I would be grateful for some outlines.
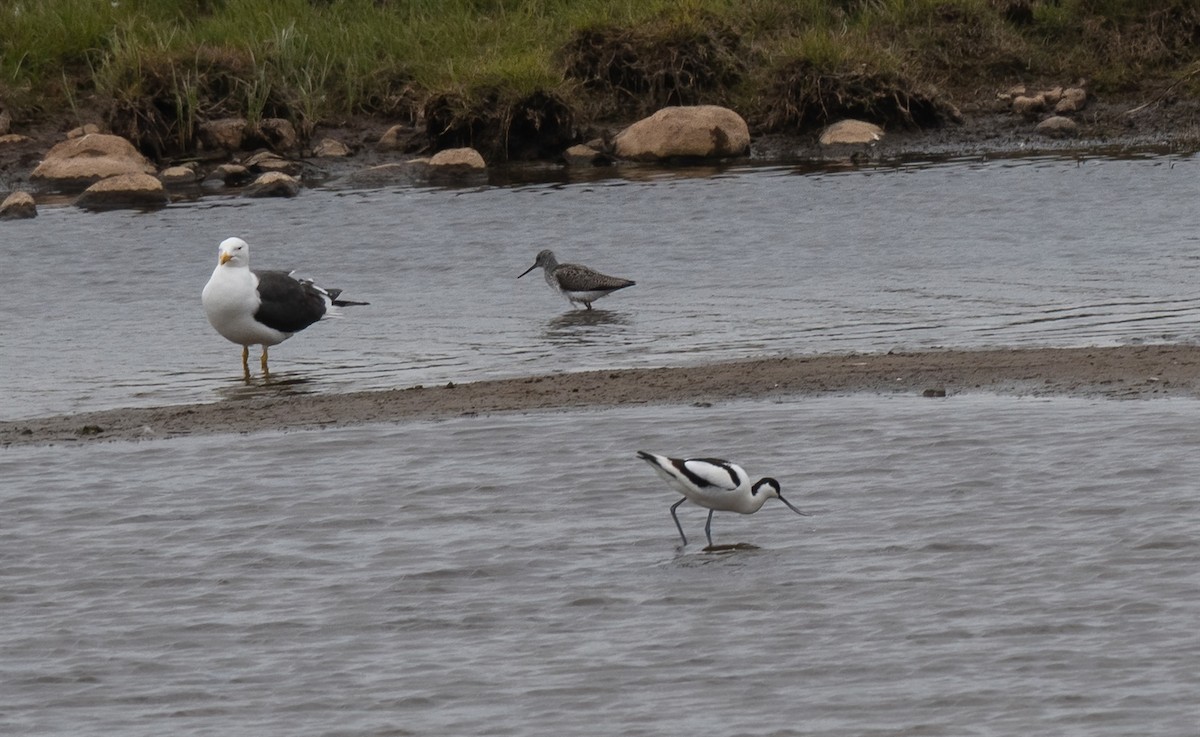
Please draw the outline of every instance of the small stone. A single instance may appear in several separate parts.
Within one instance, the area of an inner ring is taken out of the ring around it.
[[[846,144],[870,144],[882,139],[884,132],[880,126],[860,120],[847,119],[829,125],[820,133],[819,142],[823,145]]]
[[[1040,95],[1035,96],[1019,96],[1014,98],[1012,102],[1012,111],[1018,115],[1027,116],[1033,115],[1045,109],[1045,99]]]
[[[481,154],[473,148],[466,147],[460,148],[446,149],[438,152],[429,159],[429,165],[433,167],[457,167],[471,169],[486,169],[486,164]]]
[[[245,195],[251,197],[294,197],[300,192],[300,184],[298,180],[291,176],[282,172],[274,171],[263,173],[245,188]]]
[[[0,146],[20,144],[34,140],[27,136],[19,134],[9,133],[7,134],[0,135]]]
[[[252,180],[253,176],[247,167],[241,164],[227,163],[219,166],[211,172],[206,181],[213,179],[217,180],[226,186],[233,187],[241,186]]]
[[[1053,116],[1043,121],[1036,126],[1035,131],[1042,135],[1055,138],[1063,138],[1076,136],[1078,132],[1078,127],[1077,123],[1069,118],[1062,116]]]
[[[185,166],[173,166],[165,169],[158,174],[161,181],[168,185],[174,185],[193,184],[197,179],[197,174],[192,168]]]
[[[1063,88],[1059,86],[1048,90],[1042,91],[1039,95],[1047,106],[1054,106],[1063,98]]]
[[[241,150],[249,127],[248,121],[244,118],[222,118],[201,123],[199,129],[199,137],[202,144],[207,148],[213,150],[223,150],[229,152]]]
[[[386,151],[399,150],[407,148],[408,142],[415,134],[414,128],[406,125],[398,124],[392,126],[382,134],[377,144],[378,149]]]
[[[279,118],[266,118],[259,122],[258,131],[272,149],[279,151],[294,151],[298,146],[298,137],[295,129],[289,120]]]
[[[97,134],[101,132],[101,128],[96,123],[88,123],[72,129],[66,133],[67,140],[80,138],[86,135]]]
[[[573,166],[602,165],[611,163],[611,159],[599,150],[591,146],[582,144],[578,144],[570,147],[563,154],[563,158],[566,163]]]
[[[0,220],[21,219],[33,218],[37,216],[36,203],[34,199],[29,193],[22,191],[16,191],[7,196],[0,205]]]
[[[249,169],[256,172],[281,172],[293,175],[299,175],[302,166],[297,162],[292,161],[270,151],[261,151],[251,156],[242,163]]]
[[[1060,114],[1065,113],[1077,112],[1081,110],[1086,106],[1087,100],[1087,92],[1082,88],[1069,88],[1064,90],[1061,98],[1054,107],[1055,112]]]
[[[343,143],[333,138],[324,138],[313,148],[312,155],[315,157],[345,157],[350,155],[351,151],[349,147]]]

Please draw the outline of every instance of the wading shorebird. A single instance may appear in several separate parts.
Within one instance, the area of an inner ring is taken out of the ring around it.
[[[268,375],[268,347],[279,344],[327,315],[330,307],[369,304],[338,299],[341,290],[323,288],[306,279],[295,279],[290,272],[250,270],[249,265],[249,246],[242,238],[233,237],[220,242],[218,263],[202,293],[202,303],[208,320],[218,333],[230,341],[243,346],[242,363],[245,379],[250,377],[248,361],[250,345],[262,345],[261,368],[264,376]]]
[[[545,279],[552,289],[560,293],[573,304],[583,304],[588,310],[592,309],[592,302],[617,290],[635,285],[635,281],[605,275],[585,266],[573,264],[559,264],[553,252],[549,249],[539,252],[533,265],[516,278],[520,278],[539,267],[543,267]]]
[[[773,478],[765,477],[751,484],[749,477],[742,467],[724,460],[709,458],[678,459],[638,450],[638,457],[648,462],[655,471],[684,497],[669,508],[684,545],[687,540],[675,511],[685,500],[709,509],[705,530],[708,545],[712,548],[711,523],[715,511],[730,511],[749,515],[757,512],[769,498],[777,498],[798,515],[809,516],[784,499],[780,493],[780,484]]]

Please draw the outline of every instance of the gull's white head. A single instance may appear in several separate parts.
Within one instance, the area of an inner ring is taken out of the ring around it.
[[[223,266],[244,267],[248,267],[249,261],[249,248],[247,243],[239,237],[232,237],[226,239],[219,244],[219,265]]]

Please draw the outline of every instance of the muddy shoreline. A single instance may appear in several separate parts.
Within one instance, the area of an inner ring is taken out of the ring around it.
[[[197,435],[309,429],[499,413],[684,403],[703,404],[734,399],[834,395],[857,393],[938,397],[979,391],[1009,395],[1072,396],[1123,399],[1170,397],[1200,398],[1200,345],[1153,345],[1088,348],[1046,348],[800,356],[749,359],[687,367],[606,370],[536,376],[458,384],[333,394],[263,396],[212,403],[121,409],[0,422],[0,446],[170,438]]]

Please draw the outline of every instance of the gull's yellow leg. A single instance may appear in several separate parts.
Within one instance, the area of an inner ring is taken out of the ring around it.
[[[248,380],[250,377],[250,371],[248,365],[248,359],[249,353],[248,346],[243,346],[242,361],[243,368],[244,372],[244,378]]]
[[[264,344],[261,357],[261,366],[262,372],[265,378],[269,374],[268,363],[268,348]]]

